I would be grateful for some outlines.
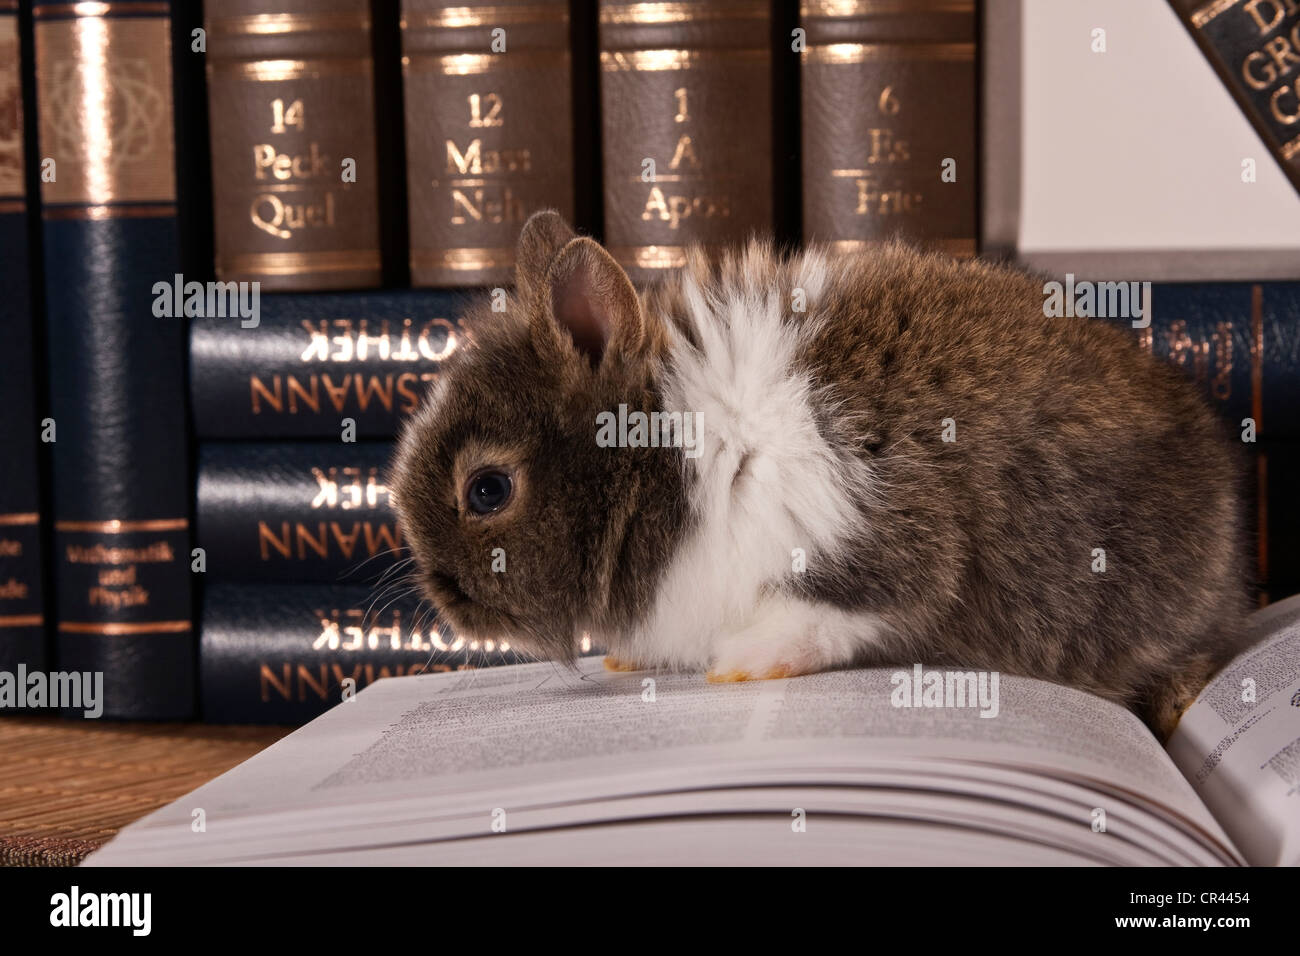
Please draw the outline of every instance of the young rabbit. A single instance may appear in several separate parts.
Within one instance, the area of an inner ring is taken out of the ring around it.
[[[848,256],[813,248],[785,260],[757,241],[715,263],[695,249],[682,270],[640,295],[607,251],[549,211],[531,217],[519,240],[516,289],[501,313],[485,302],[466,317],[474,343],[451,359],[402,438],[393,473],[396,507],[426,595],[460,634],[501,640],[538,655],[571,660],[583,631],[609,650],[614,668],[708,669],[712,681],[779,678],[848,665],[932,665],[999,670],[1071,685],[1130,706],[1163,738],[1214,670],[1239,649],[1245,590],[1241,511],[1233,451],[1213,414],[1176,372],[1139,351],[1122,329],[1091,319],[1045,317],[1042,281],[1005,267],[924,254],[900,244]],[[627,428],[623,445],[610,447],[612,417],[630,423],[638,412],[686,412],[677,431]]]

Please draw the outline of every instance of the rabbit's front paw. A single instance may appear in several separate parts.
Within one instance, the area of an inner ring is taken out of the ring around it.
[[[811,619],[800,620],[790,613],[763,613],[749,626],[719,639],[715,642],[713,662],[705,678],[711,682],[732,682],[786,678],[815,672],[834,665],[827,661],[818,639],[816,622]]]
[[[729,682],[786,678],[823,671],[851,664],[862,650],[878,641],[882,630],[879,618],[869,613],[850,613],[793,599],[772,599],[760,605],[747,626],[715,639],[711,666],[706,676],[710,682]]]

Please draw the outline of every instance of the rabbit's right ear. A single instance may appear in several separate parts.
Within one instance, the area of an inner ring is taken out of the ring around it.
[[[553,210],[543,210],[533,214],[524,224],[517,244],[516,261],[516,287],[523,300],[528,304],[546,285],[547,271],[556,255],[576,234],[560,214]]]

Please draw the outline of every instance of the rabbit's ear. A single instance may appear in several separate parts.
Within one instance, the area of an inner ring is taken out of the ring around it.
[[[534,213],[524,224],[518,240],[516,254],[516,288],[525,302],[530,302],[544,286],[547,270],[557,253],[577,235],[558,212],[549,209]]]
[[[623,361],[634,360],[658,343],[659,337],[652,334],[635,289],[626,273],[603,247],[589,237],[570,239],[554,257],[547,271],[546,282],[549,289],[549,302],[533,313],[534,321],[544,326],[535,330],[542,335],[554,335],[558,330],[566,333],[580,353],[585,355],[593,366],[599,366],[608,356]]]

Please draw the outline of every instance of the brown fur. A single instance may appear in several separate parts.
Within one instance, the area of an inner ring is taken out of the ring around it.
[[[1042,280],[986,262],[958,262],[895,245],[839,263],[815,306],[782,321],[820,323],[796,360],[818,389],[821,434],[845,459],[867,461],[883,493],[861,503],[862,533],[842,554],[776,585],[815,602],[881,614],[894,637],[862,663],[924,661],[1032,675],[1079,687],[1132,707],[1163,737],[1207,678],[1239,649],[1246,591],[1238,460],[1222,425],[1177,373],[1141,352],[1121,329],[1100,320],[1044,318]],[[658,575],[689,528],[689,469],[655,449],[600,449],[592,441],[594,414],[622,402],[646,410],[658,407],[658,380],[669,324],[687,333],[681,280],[668,280],[636,300],[624,275],[592,240],[579,239],[552,213],[530,221],[521,241],[518,295],[503,316],[481,307],[470,319],[477,345],[455,357],[444,373],[449,388],[435,418],[423,416],[405,434],[394,477],[404,530],[425,573],[426,589],[455,625],[476,634],[525,633],[543,654],[568,657],[576,630],[624,627],[646,612]],[[709,289],[726,291],[755,277],[786,291],[796,283],[795,267],[756,244],[715,264],[694,251],[684,272]],[[458,511],[455,476],[486,463],[509,465],[524,479],[508,513],[483,522]],[[491,548],[505,547],[512,573],[490,573]],[[944,418],[956,421],[956,442],[941,441]],[[1105,549],[1106,572],[1092,571],[1093,548]]]

